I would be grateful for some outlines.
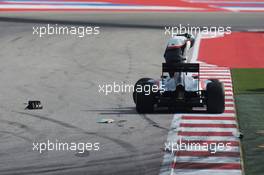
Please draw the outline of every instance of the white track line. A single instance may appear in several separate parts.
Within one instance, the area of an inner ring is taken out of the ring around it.
[[[143,6],[129,5],[125,6],[115,5],[108,6],[110,5],[97,5],[99,6],[91,5],[47,5],[43,4],[39,5],[33,5],[25,4],[27,5],[19,4],[0,4],[0,9],[56,9],[54,10],[63,9],[95,9],[114,10],[158,10],[162,11],[173,10],[182,10],[186,11],[191,10],[191,11],[196,10],[205,10],[202,8],[196,8],[186,7],[166,6]]]
[[[196,169],[188,169],[190,170],[182,169],[175,169],[173,174],[171,175],[240,175],[242,174],[241,170],[212,170]],[[164,175],[166,174],[161,174]]]
[[[177,162],[185,162],[202,163],[209,163],[207,162],[216,163],[240,163],[240,158],[238,157],[229,157],[225,158],[221,157],[204,157],[186,156],[184,157],[180,156],[177,158]]]
[[[182,123],[197,124],[203,123],[204,124],[235,124],[238,122],[231,120],[186,120],[182,119],[181,121]]]
[[[200,47],[201,35],[199,32],[196,37],[195,42],[193,48],[193,54],[190,62],[194,63],[198,59],[199,47]]]
[[[200,78],[202,79],[206,78],[204,79],[212,79],[210,78],[219,79],[226,78],[230,78],[230,75],[227,76],[223,75],[214,76],[210,76],[202,74],[200,74]]]
[[[211,74],[215,75],[228,76],[230,76],[230,73],[228,72],[203,72],[199,74],[201,75],[199,76],[202,76],[213,75]]]
[[[175,131],[192,132],[223,132],[223,128],[211,127],[181,127],[175,130]],[[225,132],[238,132],[238,129],[236,128],[224,128]]]
[[[202,141],[212,141],[210,140],[219,141],[238,141],[240,140],[236,137],[232,136],[185,136],[184,139],[191,141],[201,140]],[[224,127],[223,129],[225,129]],[[178,138],[180,138],[179,136]]]
[[[200,71],[203,72],[214,73],[212,72],[225,73],[230,73],[230,70],[224,69],[219,70],[218,68],[218,70],[210,69],[206,69],[200,68]]]
[[[264,11],[264,7],[226,7],[225,6],[221,7],[222,9],[229,10],[234,12],[247,11],[264,12],[262,11]]]

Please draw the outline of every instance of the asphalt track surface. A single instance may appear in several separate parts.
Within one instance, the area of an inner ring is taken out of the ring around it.
[[[69,14],[57,13],[56,15],[49,13],[21,13],[11,14],[5,13],[0,15],[0,62],[1,99],[0,122],[0,174],[121,174],[159,174],[160,168],[164,154],[162,150],[168,134],[173,114],[138,115],[130,93],[111,94],[106,96],[98,92],[98,84],[117,82],[133,83],[141,77],[149,77],[158,78],[160,74],[162,58],[168,36],[164,36],[164,25],[190,24],[197,25],[231,25],[234,30],[264,29],[263,14],[258,13],[252,14],[185,14],[181,13],[160,15],[156,14],[98,14],[82,13]],[[32,26],[53,23],[68,25],[97,25],[101,27],[101,35],[78,38],[74,36],[50,36],[42,38],[32,35]],[[63,142],[100,142],[100,151],[92,151],[81,154],[72,151],[39,153],[32,150],[32,142],[48,140],[53,140],[57,139]],[[31,99],[37,99],[42,101],[44,109],[33,111],[25,110],[25,102]],[[97,124],[99,118],[110,118],[116,121],[111,124]]]

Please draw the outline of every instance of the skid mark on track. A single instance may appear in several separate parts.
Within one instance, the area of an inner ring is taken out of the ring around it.
[[[75,126],[71,124],[69,124],[65,122],[60,121],[55,119],[49,118],[48,117],[35,114],[30,114],[30,113],[14,111],[15,112],[19,114],[28,116],[36,118],[47,121],[57,124],[66,128],[73,129],[86,135],[91,135],[100,137],[111,141],[117,144],[126,150],[130,152],[137,152],[136,148],[134,146],[127,142],[123,141],[119,139],[112,138],[108,136],[103,135],[99,133],[93,132],[89,132]]]
[[[32,142],[32,139],[31,139],[27,137],[25,137],[21,135],[18,133],[7,131],[0,131],[0,133],[5,133],[3,134],[11,135],[26,141],[28,142]]]
[[[70,171],[78,171],[84,169],[86,170],[84,174],[98,174],[98,170],[93,170],[92,172],[88,171],[87,170],[88,167],[97,167],[103,164],[107,164],[110,162],[114,165],[116,164],[125,166],[131,162],[131,159],[138,159],[138,155],[134,154],[130,155],[129,153],[128,155],[120,156],[119,155],[112,157],[94,160],[92,160],[84,159],[83,163],[77,164],[68,163],[61,164],[61,163],[45,165],[30,165],[25,167],[13,168],[12,169],[8,168],[0,170],[0,174],[11,175],[19,175],[23,174],[27,175],[31,174],[36,175],[34,174],[49,173],[55,173],[59,172],[62,175],[65,170],[65,172]],[[138,160],[141,162],[145,162],[151,159],[159,159],[160,155],[159,151],[154,151],[156,152],[148,152],[144,154],[145,156]],[[136,174],[143,174],[143,172],[139,173],[133,173]],[[141,170],[136,170],[139,171]],[[121,174],[123,173],[118,173]]]
[[[1,123],[5,123],[12,126],[17,127],[20,129],[26,130],[27,131],[34,132],[34,130],[33,129],[28,127],[27,125],[17,122],[7,120],[1,119],[0,120]]]
[[[141,118],[145,120],[148,124],[153,126],[154,127],[158,127],[156,128],[162,129],[168,131],[170,130],[166,128],[159,125],[159,124],[148,117],[146,116],[148,115],[143,114],[139,115],[141,116]]]

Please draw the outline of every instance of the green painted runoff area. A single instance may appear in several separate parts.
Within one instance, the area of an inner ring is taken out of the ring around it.
[[[243,155],[245,172],[246,175],[263,175],[264,169],[264,69],[232,69],[232,75],[236,106],[240,130],[244,135],[242,142]]]

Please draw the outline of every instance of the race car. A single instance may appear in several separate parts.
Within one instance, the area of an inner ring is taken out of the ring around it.
[[[133,98],[136,105],[136,108],[139,113],[149,113],[153,112],[155,108],[164,107],[171,109],[191,109],[194,107],[206,107],[208,113],[223,113],[225,108],[224,101],[225,103],[225,98],[223,84],[216,79],[212,79],[205,81],[206,86],[205,90],[200,88],[199,67],[199,63],[187,63],[187,53],[194,43],[194,38],[189,33],[177,35],[177,36],[170,39],[165,50],[164,56],[166,63],[162,63],[162,74],[160,79],[156,80],[149,78],[143,78],[137,81],[134,87]],[[169,75],[165,75],[166,72]]]
[[[223,88],[223,84],[216,79],[210,79],[205,81],[206,89],[200,89],[199,68],[199,63],[162,63],[162,74],[160,79],[156,80],[149,78],[142,78],[136,82],[134,87],[133,98],[136,105],[136,109],[138,113],[152,113],[156,109],[162,107],[166,107],[173,110],[182,109],[191,109],[194,107],[206,107],[208,113],[223,113],[225,108],[225,96]],[[170,77],[169,75],[165,75],[166,72],[174,72],[174,77]]]

